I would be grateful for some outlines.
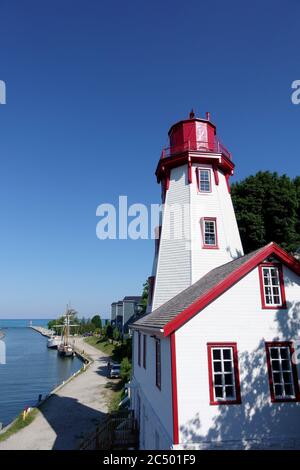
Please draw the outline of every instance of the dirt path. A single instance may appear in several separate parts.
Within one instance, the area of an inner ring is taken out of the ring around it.
[[[41,406],[39,414],[31,424],[6,440],[0,443],[0,450],[39,450],[62,449],[76,449],[82,438],[95,429],[95,425],[107,414],[107,405],[109,390],[104,386],[107,384],[106,371],[107,356],[100,351],[84,342],[82,338],[76,338],[76,347],[90,356],[94,360],[88,370],[69,382],[52,396]]]

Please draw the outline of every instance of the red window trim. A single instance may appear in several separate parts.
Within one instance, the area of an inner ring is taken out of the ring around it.
[[[300,392],[299,388],[297,368],[292,359],[293,353],[295,352],[292,341],[273,341],[271,342],[265,342],[266,353],[267,363],[269,382],[270,394],[272,403],[293,402],[300,402]],[[274,392],[272,371],[271,364],[269,348],[273,346],[276,347],[284,346],[289,347],[292,367],[292,373],[294,382],[295,398],[276,398]]]
[[[217,218],[215,217],[202,217],[200,221],[202,237],[202,248],[205,249],[219,249],[218,240],[217,220]],[[216,244],[214,245],[209,245],[205,244],[205,231],[204,227],[205,221],[213,221],[215,222],[216,238]]]
[[[259,271],[260,289],[261,295],[262,309],[272,310],[285,309],[287,308],[286,304],[286,300],[283,273],[282,264],[276,263],[263,263],[258,266]],[[263,274],[262,269],[265,267],[274,267],[278,268],[279,274],[280,288],[282,305],[272,305],[266,304],[265,299],[264,285],[263,278]]]
[[[159,338],[155,338],[155,368],[156,366],[155,372],[156,386],[160,391],[161,389],[161,342]],[[160,366],[158,370],[158,349],[159,347],[160,355]],[[159,375],[158,373],[159,370]],[[159,377],[159,381],[158,379]]]
[[[147,335],[145,334],[143,334],[143,368],[146,369],[146,363],[147,347]]]
[[[210,396],[210,405],[228,405],[241,404],[240,380],[239,375],[238,358],[237,343],[229,342],[223,342],[219,343],[207,343],[208,361],[209,390]],[[225,400],[219,401],[214,399],[214,394],[213,373],[211,349],[215,347],[231,347],[233,351],[234,373],[235,380],[236,398],[235,400]]]
[[[138,365],[141,366],[141,334],[142,333],[138,332]]]
[[[211,172],[211,168],[205,167],[196,167],[197,184],[198,192],[202,194],[208,194],[212,193],[212,181]],[[200,185],[200,171],[202,171],[203,170],[208,171],[209,173],[209,180],[210,190],[208,191],[202,191]]]

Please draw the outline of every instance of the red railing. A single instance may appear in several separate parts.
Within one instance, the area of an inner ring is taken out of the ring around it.
[[[231,154],[221,142],[216,138],[214,142],[200,141],[185,141],[184,143],[166,148],[162,150],[161,158],[165,158],[186,151],[195,151],[207,153],[220,153],[224,155],[231,160]]]

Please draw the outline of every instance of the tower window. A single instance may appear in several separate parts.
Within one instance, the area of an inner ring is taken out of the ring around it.
[[[208,343],[208,359],[209,375],[210,397],[210,404],[214,405],[219,404],[236,404],[241,402],[237,351],[236,343],[219,343],[221,344],[213,343],[214,344]]]
[[[266,344],[267,363],[268,367],[270,390],[272,402],[281,401],[296,401],[299,395],[297,373],[296,367],[292,360],[293,349],[290,342],[272,342]]]
[[[261,288],[262,308],[266,309],[271,308],[271,309],[284,308],[286,307],[285,302],[285,298],[284,283],[282,269],[281,265],[272,263],[267,263],[269,264],[264,264],[259,267],[260,282]]]
[[[201,222],[202,235],[203,241],[203,248],[211,248],[215,249],[218,248],[217,231],[217,229],[216,218],[203,218]]]
[[[211,173],[210,169],[205,169],[199,168],[198,171],[198,186],[199,192],[203,192],[207,193],[211,192],[212,188],[211,183]]]

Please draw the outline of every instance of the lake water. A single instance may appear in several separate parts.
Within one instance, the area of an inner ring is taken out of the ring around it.
[[[6,425],[11,421],[27,406],[35,406],[37,402],[39,394],[44,396],[82,367],[82,363],[77,357],[73,358],[63,358],[57,355],[57,351],[46,348],[47,339],[30,328],[25,328],[29,321],[23,320],[0,320],[0,327],[5,334],[4,340],[6,347],[6,364],[0,364],[0,423]],[[32,325],[47,326],[47,320],[35,320]]]

